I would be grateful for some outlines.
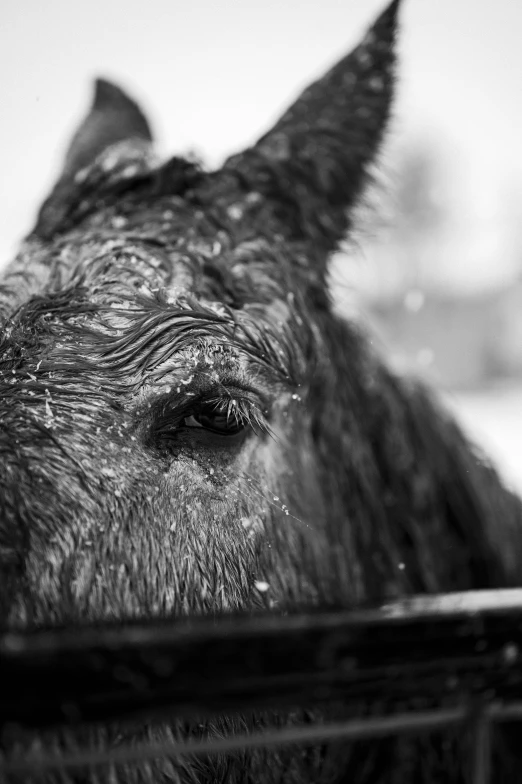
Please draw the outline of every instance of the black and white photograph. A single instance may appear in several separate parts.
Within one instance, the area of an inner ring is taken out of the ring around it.
[[[0,784],[516,784],[522,781],[522,155],[522,3],[517,0],[217,0],[3,1],[0,17]]]

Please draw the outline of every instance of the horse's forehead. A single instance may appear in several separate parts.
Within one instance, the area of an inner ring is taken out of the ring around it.
[[[161,211],[162,225],[157,219],[137,225],[120,214],[105,215],[103,220],[85,224],[43,245],[29,242],[5,280],[5,292],[16,292],[8,312],[16,313],[17,335],[29,331],[36,336],[42,330],[47,351],[63,354],[63,341],[69,334],[85,331],[85,353],[90,356],[90,344],[113,340],[141,345],[148,334],[154,362],[163,367],[156,354],[169,350],[175,337],[184,333],[177,352],[183,359],[182,349],[206,353],[226,345],[234,349],[229,359],[239,366],[255,357],[268,366],[273,365],[285,377],[298,377],[287,355],[297,321],[295,294],[285,281],[285,247],[277,239],[257,236],[252,232],[214,226],[198,208],[189,216],[166,208]],[[37,354],[40,344],[37,340],[33,345]],[[50,334],[48,318],[53,322]]]
[[[285,290],[283,265],[279,268],[276,262],[280,255],[269,241],[261,239],[240,241],[236,244],[223,234],[212,237],[191,231],[165,238],[155,235],[130,235],[98,239],[89,243],[82,242],[63,248],[55,261],[57,278],[62,286],[80,283],[100,305],[123,296],[127,298],[134,293],[147,295],[162,290],[169,301],[187,295],[241,308],[254,302],[268,304],[283,295]]]
[[[20,253],[4,274],[0,299],[4,315],[8,316],[33,297],[81,285],[89,297],[101,304],[110,304],[124,297],[163,290],[167,297],[173,300],[183,294],[236,306],[258,301],[266,304],[279,297],[284,286],[275,259],[280,254],[267,238],[234,236],[231,232],[210,225],[208,220],[198,209],[180,216],[170,209],[161,209],[160,218],[137,227],[130,220],[116,213],[97,225],[77,229],[46,244],[30,238],[23,246]]]

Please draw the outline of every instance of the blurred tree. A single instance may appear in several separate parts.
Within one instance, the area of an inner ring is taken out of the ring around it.
[[[517,175],[503,183],[500,190],[499,203],[499,230],[502,234],[505,247],[504,251],[510,262],[510,266],[519,282],[522,282],[522,180]]]
[[[395,169],[395,186],[392,194],[393,202],[393,216],[388,242],[392,243],[398,258],[398,274],[402,276],[401,290],[429,287],[432,276],[431,270],[436,262],[437,239],[446,226],[449,215],[442,188],[442,164],[440,155],[435,145],[427,139],[421,139],[405,147],[399,152]]]

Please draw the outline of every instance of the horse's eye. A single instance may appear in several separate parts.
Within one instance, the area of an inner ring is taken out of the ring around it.
[[[232,404],[228,403],[221,403],[203,404],[199,408],[184,419],[183,423],[185,427],[194,428],[202,428],[223,435],[236,435],[243,431],[246,427],[244,420],[234,409],[233,400]]]

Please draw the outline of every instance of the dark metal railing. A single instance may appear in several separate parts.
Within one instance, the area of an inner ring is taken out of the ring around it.
[[[460,723],[473,728],[473,784],[485,784],[491,780],[491,726],[497,722],[522,719],[522,589],[418,597],[388,604],[375,610],[317,612],[288,616],[230,617],[171,622],[138,623],[19,633],[0,633],[0,733],[6,738],[23,732],[112,721],[208,718],[219,714],[272,709],[285,710],[329,704],[386,704],[386,714],[314,725],[294,726],[220,739],[211,738],[57,755],[42,752],[0,757],[0,776],[43,773],[50,770],[143,761],[165,756],[206,755],[262,746],[315,743],[342,738],[354,740],[438,731]]]

